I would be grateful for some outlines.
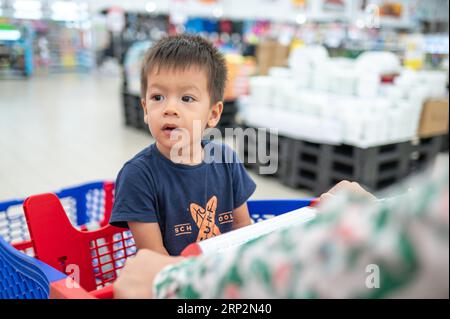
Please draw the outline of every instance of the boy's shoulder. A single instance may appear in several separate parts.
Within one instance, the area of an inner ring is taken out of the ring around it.
[[[129,167],[144,168],[148,168],[150,164],[151,165],[153,161],[150,159],[154,158],[153,150],[153,146],[154,144],[151,145],[145,148],[135,155],[125,163],[123,167]]]

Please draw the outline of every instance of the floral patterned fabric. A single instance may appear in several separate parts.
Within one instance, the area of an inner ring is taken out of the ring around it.
[[[318,215],[312,222],[269,234],[230,250],[186,259],[180,263],[166,267],[156,276],[152,289],[156,298],[400,298],[419,297],[448,298],[449,277],[449,188],[447,159],[433,173],[429,171],[411,179],[387,193],[397,195],[388,199],[371,202],[350,194],[344,194],[318,207]]]

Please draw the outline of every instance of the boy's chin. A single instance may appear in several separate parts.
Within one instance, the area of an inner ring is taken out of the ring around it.
[[[168,150],[170,150],[180,148],[188,147],[188,145],[181,144],[180,142],[175,140],[171,140],[166,138],[167,139],[156,139],[156,142],[161,146]]]
[[[181,153],[182,150],[186,152],[186,151],[190,151],[191,147],[193,150],[194,146],[189,143],[182,143],[178,141],[174,140],[175,141],[167,140],[160,140],[156,139],[157,143],[165,149],[171,151],[176,152],[178,149]],[[201,148],[201,143],[199,142],[197,147]]]

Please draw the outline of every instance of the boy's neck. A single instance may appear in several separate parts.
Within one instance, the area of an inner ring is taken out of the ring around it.
[[[200,141],[197,146],[190,146],[188,150],[184,152],[178,152],[172,159],[171,153],[171,149],[164,146],[157,142],[156,141],[156,146],[161,154],[168,159],[173,162],[178,164],[191,165],[196,165],[202,163],[204,156],[204,151]]]

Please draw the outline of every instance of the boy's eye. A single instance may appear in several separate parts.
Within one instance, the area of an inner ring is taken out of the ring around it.
[[[189,103],[195,101],[195,99],[193,97],[189,96],[183,96],[182,99],[183,102]]]
[[[156,95],[151,96],[151,100],[158,101],[162,101],[164,97],[161,95],[156,94]]]

